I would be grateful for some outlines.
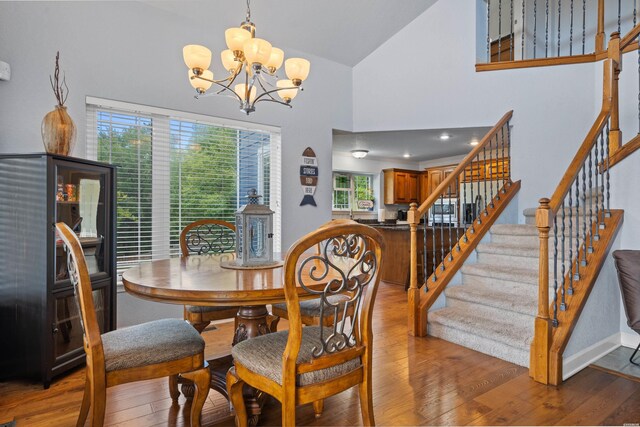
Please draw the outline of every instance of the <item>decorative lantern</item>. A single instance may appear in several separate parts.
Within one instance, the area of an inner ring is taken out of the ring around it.
[[[273,255],[273,216],[274,212],[267,206],[259,203],[259,199],[263,196],[258,195],[256,189],[251,189],[247,195],[247,204],[241,207],[236,213],[236,265],[240,267],[265,266],[274,264]]]

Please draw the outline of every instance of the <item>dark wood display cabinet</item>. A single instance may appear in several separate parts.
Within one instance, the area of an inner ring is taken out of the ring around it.
[[[28,377],[40,380],[46,388],[50,385],[52,378],[84,363],[83,336],[79,312],[67,271],[66,254],[54,228],[55,222],[64,221],[76,231],[83,247],[91,279],[98,320],[102,333],[116,328],[115,181],[115,169],[111,165],[75,158],[45,154],[23,154],[19,155],[0,155],[0,379],[12,377]]]

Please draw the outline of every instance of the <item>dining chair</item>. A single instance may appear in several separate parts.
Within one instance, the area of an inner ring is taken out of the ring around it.
[[[182,320],[176,319],[162,319],[111,331],[101,335],[93,300],[93,292],[85,258],[79,239],[65,223],[56,223],[56,228],[67,252],[67,262],[70,281],[73,286],[80,313],[86,359],[86,375],[84,393],[77,425],[83,427],[91,409],[90,425],[94,427],[101,427],[104,423],[106,400],[106,389],[120,384],[169,376],[169,387],[170,395],[175,402],[178,398],[177,375],[187,378],[195,383],[195,393],[191,406],[190,421],[192,426],[200,426],[200,417],[203,405],[207,397],[210,384],[210,372],[204,357],[204,340],[192,327]]]
[[[182,256],[186,256],[194,254],[200,255],[211,254],[231,259],[235,258],[235,225],[226,221],[214,219],[202,219],[191,223],[184,227],[180,235],[180,245]],[[235,318],[239,307],[200,306],[184,305],[184,318],[200,333],[213,321]]]
[[[618,279],[628,326],[640,335],[640,250],[617,250],[612,253],[618,274]],[[640,359],[637,363],[634,358],[640,349],[640,343],[630,357],[629,362],[640,367]]]
[[[289,318],[289,329],[260,336],[236,344],[231,350],[235,365],[227,372],[227,391],[234,408],[237,426],[244,427],[248,422],[242,391],[245,384],[265,392],[282,403],[282,426],[294,426],[296,405],[313,403],[316,416],[321,413],[324,399],[358,384],[362,417],[365,425],[374,425],[372,394],[372,314],[379,281],[384,243],[381,234],[372,227],[353,223],[345,223],[319,229],[299,239],[287,253],[284,265],[284,288]],[[299,301],[310,297],[321,298],[320,326],[303,326]],[[343,313],[350,304],[356,308],[350,322],[340,321],[338,314],[341,305],[328,302],[328,296],[344,295],[349,297],[342,307]],[[319,254],[307,250],[321,242],[323,247]],[[325,315],[335,320],[330,326],[324,322]]]
[[[321,320],[320,315],[320,307],[321,299],[318,298],[305,301],[300,301],[300,311],[302,324],[307,325],[319,325]],[[289,319],[286,303],[277,303],[272,305],[272,314],[280,318]],[[320,229],[341,224],[357,224],[355,221],[347,219],[336,219],[323,224]],[[330,304],[342,304],[350,298],[346,295],[341,295],[330,295],[327,299]],[[323,321],[325,326],[329,326],[333,321],[332,316],[325,314]],[[354,305],[347,305],[346,317],[353,317]],[[319,242],[316,246],[317,253],[321,252],[322,248]],[[342,315],[342,309],[340,309],[337,314]]]

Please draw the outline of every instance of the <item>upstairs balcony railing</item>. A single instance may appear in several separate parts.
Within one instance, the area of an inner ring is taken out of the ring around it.
[[[632,29],[640,19],[640,0],[484,0],[486,8],[485,13],[486,32],[485,61],[476,65],[478,71],[590,62],[607,58],[606,41],[609,35],[615,32],[622,34]],[[627,52],[638,48],[639,43],[635,42],[625,48]]]

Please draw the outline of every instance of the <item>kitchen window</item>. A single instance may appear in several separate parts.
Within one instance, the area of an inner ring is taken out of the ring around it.
[[[373,211],[374,204],[374,200],[372,184],[373,179],[372,175],[340,173],[337,172],[333,174],[333,210],[338,211]]]
[[[117,165],[117,268],[119,276],[128,268],[150,260],[163,259],[180,255],[179,236],[181,229],[193,221],[204,218],[214,218],[234,222],[236,209],[245,204],[247,191],[254,187],[264,197],[260,200],[274,211],[274,251],[280,251],[280,133],[275,129],[251,128],[215,118],[174,111],[104,100],[87,99],[88,158]]]

